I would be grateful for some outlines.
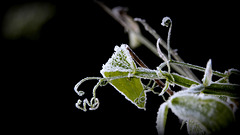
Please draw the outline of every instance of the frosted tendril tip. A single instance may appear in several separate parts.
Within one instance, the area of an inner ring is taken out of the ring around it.
[[[169,27],[170,24],[172,24],[172,20],[168,17],[164,17],[161,24],[162,26]]]
[[[164,17],[161,24],[162,26],[169,27],[168,35],[167,40],[167,46],[168,56],[168,60],[171,61],[171,54],[170,49],[171,51],[170,46],[170,41],[172,26],[172,20],[168,17]]]
[[[80,96],[82,96],[86,93],[83,91],[78,91],[79,86],[84,82],[88,80],[99,80],[97,84],[94,87],[92,91],[93,96],[90,101],[86,98],[82,101],[80,98],[75,105],[77,108],[82,110],[86,112],[87,110],[86,106],[88,105],[90,107],[89,110],[96,110],[99,106],[100,102],[99,101],[97,97],[96,99],[96,91],[99,86],[104,86],[108,83],[105,78],[95,77],[87,77],[83,79],[76,84],[74,88],[75,92]],[[82,103],[82,107],[81,105]]]

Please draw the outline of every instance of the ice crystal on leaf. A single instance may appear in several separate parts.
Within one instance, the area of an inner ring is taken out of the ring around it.
[[[213,75],[212,70],[212,63],[211,59],[210,59],[207,64],[204,76],[203,80],[202,78],[203,84],[205,86],[209,86],[212,82],[212,73]]]
[[[118,71],[127,72],[131,72],[135,70],[136,66],[136,65],[131,57],[131,55],[130,55],[128,50],[127,49],[128,45],[124,44],[123,44],[119,47],[120,46],[115,46],[114,51],[115,49],[115,53],[112,56],[102,68],[104,68],[100,71],[103,76],[104,74],[104,72],[111,72]]]
[[[213,133],[217,131],[219,131],[223,128],[227,127],[230,123],[234,121],[234,115],[230,107],[224,102],[215,97],[206,95],[204,94],[196,95],[198,94],[191,94],[184,92],[179,92],[174,94],[170,99],[168,103],[169,106],[174,114],[178,116],[181,119],[187,121],[196,121],[200,124],[198,126],[202,129],[207,133]]]
[[[104,78],[109,78],[118,77],[120,78],[112,80],[111,79],[110,84],[123,95],[126,96],[124,97],[139,108],[141,109],[145,109],[146,98],[143,85],[140,79],[141,78],[137,78],[131,77],[131,74],[135,74],[134,73],[136,69],[136,65],[127,49],[128,45],[124,44],[123,45],[114,47],[115,52],[112,56],[103,67],[104,68],[100,71]]]

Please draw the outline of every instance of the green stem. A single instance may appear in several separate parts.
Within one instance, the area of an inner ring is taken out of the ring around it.
[[[194,65],[187,63],[177,61],[173,60],[171,60],[170,63],[178,65],[187,67],[193,69],[200,71],[205,72],[205,68],[203,67],[199,67],[201,66]],[[213,71],[213,74],[220,77],[226,77],[229,76],[225,74],[217,71]]]
[[[170,83],[175,84],[176,84],[182,87],[186,87],[188,88],[192,86],[193,85],[199,85],[199,83],[191,79],[180,75],[176,73],[173,73],[169,74],[168,72],[164,71],[161,72],[161,78],[158,74],[159,71],[155,70],[146,69],[142,68],[137,68],[133,76],[138,78],[151,79],[165,79],[169,81]]]
[[[235,84],[223,83],[212,83],[211,85],[206,87],[202,92],[208,94],[220,95],[224,95],[232,97],[234,97],[238,98],[240,96],[239,92],[240,88],[240,85]]]

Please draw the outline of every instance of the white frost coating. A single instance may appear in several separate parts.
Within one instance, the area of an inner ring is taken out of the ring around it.
[[[192,108],[199,108],[196,110],[192,109],[187,109],[186,107],[182,107],[174,106],[172,103],[173,98],[182,97],[181,100],[183,100],[188,99],[184,97],[195,97],[196,100],[194,101],[202,101],[210,99],[212,99],[216,101],[215,103],[218,102],[222,102],[220,103],[224,104],[231,110],[230,106],[225,102],[222,101],[218,98],[210,95],[200,94],[199,95],[186,92],[187,91],[181,91],[176,93],[172,96],[170,98],[168,101],[168,105],[170,109],[171,107],[172,112],[181,119],[185,121],[194,120],[199,123],[201,127],[205,132],[209,133],[211,131],[208,131],[207,127],[203,126],[201,122],[197,120],[200,120],[206,122],[207,120],[210,124],[208,125],[214,125],[216,124],[215,121],[212,121],[208,119],[214,116],[216,111],[215,109],[216,109],[215,104],[211,102],[208,103],[208,106],[211,106],[211,108],[206,108],[203,106],[205,105],[200,102],[199,103],[201,104],[192,103]],[[203,116],[202,114],[207,114],[207,116]],[[198,110],[201,110],[200,113]],[[187,102],[189,101],[184,101]]]
[[[142,74],[136,74],[138,75],[134,74],[134,76],[138,78],[149,79],[161,79],[163,78],[159,78],[158,73],[160,71],[148,69],[146,68],[138,67],[136,70],[136,72],[142,72]]]
[[[168,105],[167,107],[168,103],[166,102],[162,104],[161,105],[157,113],[157,118],[156,125],[157,123],[156,127],[158,132],[158,135],[163,135],[165,131],[165,128],[167,116],[168,110],[165,109],[168,109]]]
[[[204,132],[204,127],[198,122],[197,121],[189,120],[187,123],[187,130],[189,135],[203,135],[210,134],[208,133],[205,131]]]
[[[106,77],[104,73],[107,72],[114,72],[118,71],[123,73],[127,73],[129,74],[125,77],[130,77],[134,75],[130,74],[136,70],[136,65],[129,52],[127,48],[129,46],[125,44],[123,44],[119,47],[120,46],[115,46],[114,51],[115,51],[111,57],[107,62],[107,63],[102,66],[102,70],[99,72],[104,76],[102,77]],[[122,91],[118,90],[116,86],[114,86],[111,82],[110,84],[120,93],[129,101],[133,104],[137,106],[140,109],[144,109],[145,111],[146,98],[146,96],[144,97],[145,99],[143,102],[144,102],[144,107],[142,108],[137,105],[137,103],[128,98]],[[144,90],[144,94],[146,95],[146,92]]]
[[[161,58],[165,61],[164,62],[168,63],[168,59],[166,57],[162,52],[159,46],[160,43],[162,39],[160,37],[157,41],[156,45],[157,47],[157,51],[160,57]]]
[[[193,96],[197,98],[198,99],[205,99],[203,100],[208,99],[213,99],[224,104],[230,108],[228,109],[231,109],[228,104],[228,103],[225,102],[216,97],[217,96],[211,95],[207,95],[202,93],[198,94],[189,93],[189,91],[187,90],[183,90],[185,91],[180,91],[175,93],[174,95],[169,98],[169,102],[174,98],[184,96]],[[168,105],[171,106],[171,104]],[[190,87],[189,89],[191,89]]]
[[[190,113],[189,110],[184,109],[186,108],[175,108],[172,104],[171,100],[177,97],[186,96],[195,96],[197,98],[199,97],[195,94],[187,93],[183,91],[182,91],[175,93],[173,96],[172,95],[168,101],[168,105],[170,109],[171,107],[172,112],[182,120],[185,121],[193,120],[189,117],[187,117],[181,114],[189,113],[188,114]],[[201,114],[199,112],[195,111],[192,111],[194,112],[190,112],[196,117],[200,117]],[[204,131],[205,130],[207,133],[207,129],[203,126],[201,125]]]
[[[112,56],[107,62],[106,64],[102,66],[102,70],[100,72],[105,78],[104,72],[113,72],[117,71],[126,72],[131,72],[135,70],[136,69],[136,65],[133,60],[128,50],[127,49],[128,45],[124,44],[123,44],[119,47],[120,46],[115,46],[114,50],[115,50],[114,54]]]
[[[213,73],[212,68],[212,63],[211,58],[208,62],[206,67],[204,76],[202,80],[203,81],[203,85],[206,86],[210,86],[210,85],[212,82],[212,77]]]

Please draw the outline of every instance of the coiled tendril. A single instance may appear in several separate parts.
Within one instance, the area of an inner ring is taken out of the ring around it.
[[[103,86],[107,84],[106,80],[105,78],[95,77],[88,77],[86,78],[85,78],[80,81],[75,85],[74,89],[76,93],[80,96],[82,96],[86,93],[83,91],[78,91],[79,86],[84,82],[88,80],[99,80],[97,84],[94,87],[92,92],[93,96],[90,101],[86,98],[82,101],[80,98],[75,105],[78,109],[80,109],[84,111],[88,111],[87,110],[86,106],[88,105],[90,107],[89,110],[96,110],[99,106],[100,102],[99,101],[97,97],[96,99],[96,90],[99,86]],[[83,104],[82,106],[80,105]]]

